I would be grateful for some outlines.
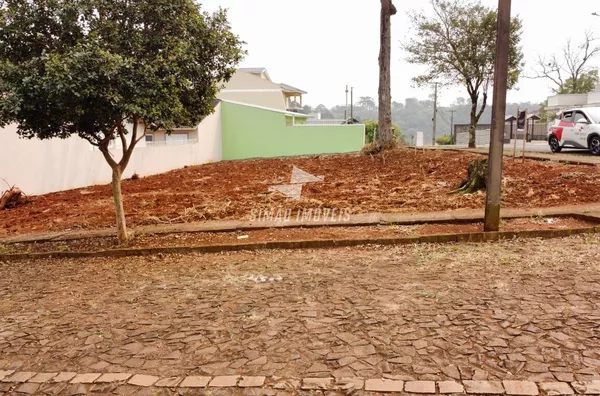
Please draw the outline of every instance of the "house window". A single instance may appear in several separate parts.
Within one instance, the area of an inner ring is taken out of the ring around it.
[[[154,135],[152,134],[147,134],[145,137],[146,146],[150,146],[154,145]]]
[[[173,133],[171,134],[166,136],[166,144],[169,145],[176,145],[187,144],[188,140],[188,134],[186,133]]]

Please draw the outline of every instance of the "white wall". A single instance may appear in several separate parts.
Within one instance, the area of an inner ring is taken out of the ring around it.
[[[37,139],[20,139],[16,132],[16,125],[10,125],[0,131],[0,177],[5,179],[10,185],[16,185],[29,195],[35,195],[93,185],[111,183],[111,170],[100,151],[94,150],[88,142],[76,136],[64,140],[54,139],[41,141]],[[142,176],[152,175],[183,167],[222,160],[221,139],[221,113],[219,104],[215,109],[215,113],[204,119],[198,127],[198,143],[174,146],[136,147],[123,177],[130,177],[134,172]],[[115,157],[119,159],[121,155],[120,150],[114,150]]]

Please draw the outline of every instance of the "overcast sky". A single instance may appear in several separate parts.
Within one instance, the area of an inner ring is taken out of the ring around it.
[[[321,103],[330,106],[345,103],[345,85],[355,86],[355,96],[377,96],[378,81],[379,25],[380,0],[199,0],[207,11],[215,11],[219,6],[229,10],[229,19],[233,29],[246,43],[247,56],[241,67],[266,67],[274,81],[289,84],[307,91],[304,102],[315,106]],[[524,23],[522,43],[527,63],[525,71],[529,75],[537,53],[548,54],[559,51],[569,37],[578,42],[582,40],[586,29],[590,29],[600,38],[600,17],[591,16],[592,11],[600,13],[600,0],[571,0],[567,2],[552,0],[512,0],[512,14],[521,16]],[[428,88],[414,87],[410,79],[420,73],[421,67],[405,63],[400,46],[403,41],[410,39],[408,11],[421,9],[429,11],[429,0],[395,0],[398,14],[392,18],[392,100],[403,102],[408,97],[426,99],[431,92]],[[521,79],[517,89],[508,93],[508,101],[543,101],[551,91],[546,81]],[[464,87],[443,90],[440,97],[442,104],[448,104],[458,96],[467,97]],[[484,4],[497,7],[497,0],[482,0]],[[600,66],[600,57],[594,60],[594,66]]]

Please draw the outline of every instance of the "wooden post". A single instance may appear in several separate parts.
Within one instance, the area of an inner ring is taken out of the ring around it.
[[[520,114],[520,110],[518,107],[517,111],[517,115],[516,120],[517,124],[515,133],[514,134],[514,144],[513,155],[513,159],[517,158],[516,157],[517,140],[518,132],[518,122]]]
[[[500,216],[502,181],[503,152],[504,144],[506,102],[509,55],[509,42],[511,7],[511,0],[498,0],[498,10],[497,33],[493,95],[492,122],[490,137],[490,144],[488,164],[488,179],[486,189],[486,198],[484,228],[484,232],[494,232],[499,231],[500,223]]]
[[[526,138],[527,140],[528,128],[528,117],[527,119],[528,114],[528,110],[526,108],[525,113],[523,141],[522,164],[525,160]]]

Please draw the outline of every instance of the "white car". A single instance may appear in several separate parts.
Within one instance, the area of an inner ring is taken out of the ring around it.
[[[588,149],[593,155],[600,155],[600,107],[591,107],[587,108],[579,108],[562,111],[559,116],[550,127],[548,133],[548,142],[552,152],[558,153],[565,147],[569,147],[579,149]]]

